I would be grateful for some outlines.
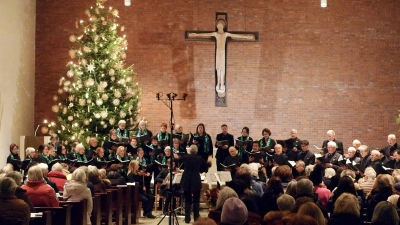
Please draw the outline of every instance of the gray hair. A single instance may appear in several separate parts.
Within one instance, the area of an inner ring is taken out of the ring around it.
[[[352,178],[353,180],[355,179],[355,175],[354,171],[350,170],[351,169],[348,169],[344,170],[341,172],[340,177],[348,176]]]
[[[81,183],[86,183],[86,174],[84,170],[79,168],[77,169],[72,173],[72,177],[71,179]]]
[[[31,153],[37,151],[32,147],[28,147],[25,151],[27,156],[28,155]]]
[[[391,139],[396,140],[396,138],[395,134],[389,134],[388,137],[388,139]]]
[[[371,155],[375,155],[380,156],[380,152],[377,150],[372,150],[371,153]]]
[[[348,152],[352,151],[350,152],[356,152],[356,149],[353,147],[349,147],[348,150]]]
[[[22,174],[16,171],[13,171],[8,173],[4,176],[7,177],[11,178],[16,182],[17,186],[21,186],[22,182]]]
[[[359,148],[360,151],[369,151],[368,146],[366,145],[361,145]]]
[[[331,134],[335,136],[335,132],[333,130],[329,130],[328,129],[327,134]]]
[[[99,171],[97,167],[95,166],[88,166],[88,179],[99,179],[100,177]]]
[[[326,178],[330,178],[334,176],[335,176],[336,173],[334,169],[332,168],[326,168],[325,170],[324,177]]]
[[[13,178],[7,177],[2,177],[4,178],[0,178],[0,193],[14,193],[16,188],[18,187],[16,183]]]
[[[277,198],[277,205],[279,209],[279,210],[284,211],[291,211],[294,207],[295,203],[295,199],[291,195],[285,194],[283,194]]]
[[[358,144],[361,145],[361,143],[358,139],[354,139],[356,140],[353,140],[352,144],[353,142],[353,146],[354,144]]]
[[[78,154],[80,149],[85,149],[84,145],[80,143],[76,145],[75,150],[76,154],[77,152]]]
[[[337,146],[336,142],[332,141],[329,141],[327,145],[328,146],[334,147],[337,148]]]
[[[30,167],[28,171],[28,180],[32,181],[39,180],[43,180],[43,172],[41,168],[40,169],[39,165],[35,165],[35,166]]]
[[[57,162],[57,163],[54,164],[51,169],[53,171],[58,171],[62,172],[62,170],[63,168],[61,164]]]
[[[124,120],[119,120],[118,125],[122,124],[126,124],[126,121]]]
[[[234,197],[238,198],[238,197],[237,193],[231,188],[226,186],[222,188],[220,192],[219,190],[218,197],[216,204],[216,209],[222,209],[223,206],[225,202],[228,198]]]
[[[291,132],[295,133],[299,133],[298,132],[296,129],[292,129]]]
[[[364,175],[368,177],[368,179],[374,180],[375,179],[377,174],[376,175],[376,171],[371,167],[367,167],[372,169],[365,170]]]

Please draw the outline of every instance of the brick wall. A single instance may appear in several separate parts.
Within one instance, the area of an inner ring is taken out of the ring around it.
[[[169,121],[169,109],[155,98],[157,92],[167,93],[172,91],[181,94],[185,92],[189,94],[187,102],[174,102],[175,122],[184,126],[184,132],[194,131],[197,124],[201,122],[206,123],[206,130],[213,138],[219,132],[221,123],[228,123],[230,133],[238,137],[243,126],[249,126],[252,138],[260,138],[262,128],[267,127],[272,130],[272,137],[278,139],[288,138],[291,128],[298,128],[299,138],[309,140],[311,145],[321,145],[326,138],[326,131],[332,129],[336,131],[337,139],[342,140],[345,147],[350,146],[353,139],[357,138],[363,143],[375,148],[386,146],[386,136],[390,133],[399,134],[399,126],[394,122],[399,108],[400,80],[399,74],[400,68],[400,1],[394,0],[379,1],[375,0],[354,1],[342,0],[328,1],[328,8],[321,8],[319,1],[298,0],[294,1],[280,0],[222,0],[218,1],[206,0],[164,0],[142,1],[132,0],[132,6],[125,7],[122,0],[109,0],[105,5],[116,7],[120,12],[119,23],[125,26],[129,45],[127,63],[136,65],[137,79],[142,89],[142,105],[140,117],[145,117],[149,122],[151,131],[158,131],[160,123]],[[55,115],[51,112],[52,96],[56,93],[59,77],[67,72],[65,65],[68,61],[69,35],[82,32],[74,27],[76,19],[84,18],[85,5],[94,5],[94,0],[77,0],[63,1],[39,0],[37,4],[35,124],[45,119],[55,120]],[[215,95],[214,66],[215,46],[213,42],[184,41],[184,30],[214,30],[215,12],[228,12],[229,31],[258,31],[260,41],[255,43],[232,42],[228,43],[227,62],[227,95],[228,107],[215,107],[214,100]]]

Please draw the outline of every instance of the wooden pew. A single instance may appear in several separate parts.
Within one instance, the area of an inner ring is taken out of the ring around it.
[[[91,216],[91,221],[92,225],[101,225],[101,198],[98,194],[94,194],[96,195],[92,198],[93,204],[93,208]]]
[[[108,189],[111,191],[109,193],[107,190],[107,194],[111,194],[112,196],[113,201],[112,202],[112,210],[114,214],[115,218],[115,224],[118,225],[122,225],[123,219],[123,203],[124,199],[123,198],[123,194],[122,189],[118,189],[118,187],[112,187],[112,189]]]
[[[132,224],[131,220],[132,220],[132,195],[133,186],[131,185],[119,185],[117,186],[118,190],[118,198],[122,198],[123,200],[123,204],[121,205],[116,206],[118,207],[122,207],[123,211],[122,212],[122,218],[123,225],[130,225]],[[116,211],[119,213],[122,211],[118,210]]]
[[[91,218],[87,218],[87,201],[85,200],[81,200],[83,201],[60,201],[60,206],[69,205],[71,205],[71,215],[73,215],[71,218],[71,224],[74,225],[87,225],[87,221]]]
[[[46,211],[50,212],[51,222],[52,224],[63,225],[71,225],[71,210],[72,206],[70,205],[65,205],[61,207],[35,207],[36,212],[46,212]]]
[[[131,223],[134,224],[139,224],[139,222],[140,214],[141,210],[139,202],[139,184],[140,183],[136,182],[133,184],[135,185],[128,183],[128,185],[133,187],[132,191],[131,196],[132,194],[131,200],[132,204],[131,211]]]
[[[106,225],[112,225],[112,204],[113,200],[111,192],[111,190],[107,190],[107,193],[97,194],[100,196],[101,206],[100,210],[101,212],[101,217],[105,222]]]

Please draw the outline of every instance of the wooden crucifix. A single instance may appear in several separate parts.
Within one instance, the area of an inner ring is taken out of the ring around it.
[[[227,13],[223,12],[216,12],[216,21],[215,23],[216,27],[216,31],[185,31],[185,40],[206,41],[216,41],[215,50],[215,75],[216,87],[215,91],[216,95],[216,106],[227,106],[226,99],[226,63],[227,45],[227,41],[240,41],[253,42],[258,41],[258,32],[227,31],[227,27],[228,23]]]

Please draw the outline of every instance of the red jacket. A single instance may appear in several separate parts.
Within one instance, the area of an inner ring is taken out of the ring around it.
[[[63,172],[57,171],[50,171],[47,176],[49,180],[53,181],[56,185],[59,191],[63,191],[64,187],[65,184],[67,180],[66,176]]]
[[[34,181],[27,181],[26,185],[23,185],[21,188],[25,189],[27,192],[27,194],[34,207],[58,207],[59,203],[56,197],[54,190],[48,185],[44,183],[44,180],[38,180]]]

